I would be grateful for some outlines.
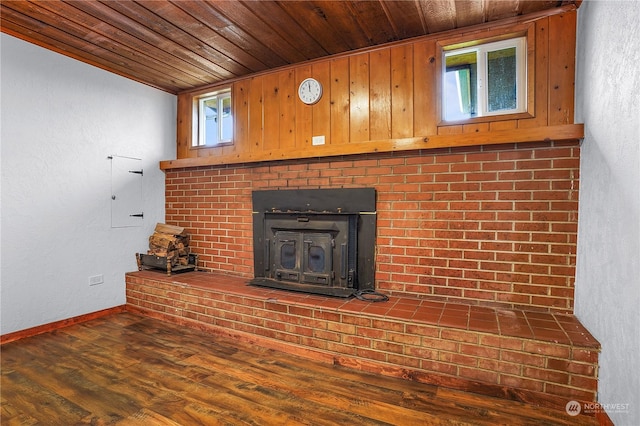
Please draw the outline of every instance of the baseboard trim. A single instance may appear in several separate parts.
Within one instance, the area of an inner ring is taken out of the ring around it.
[[[36,335],[41,334],[92,320],[102,317],[114,314],[121,313],[126,311],[126,305],[121,305],[115,307],[102,310],[74,317],[22,330],[5,334],[0,336],[0,345]]]

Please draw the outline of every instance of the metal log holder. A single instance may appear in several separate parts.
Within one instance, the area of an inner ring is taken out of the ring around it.
[[[139,271],[147,269],[153,269],[166,271],[168,277],[173,273],[180,273],[193,271],[197,270],[197,254],[188,254],[188,265],[172,265],[171,258],[169,257],[163,257],[155,255],[136,253],[136,259]]]

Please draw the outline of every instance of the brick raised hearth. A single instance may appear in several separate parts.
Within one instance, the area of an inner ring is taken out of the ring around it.
[[[146,315],[232,337],[302,356],[376,373],[563,409],[569,400],[592,402],[596,397],[599,344],[573,316],[568,314],[494,308],[392,295],[388,302],[375,303],[248,286],[245,278],[207,272],[192,272],[170,276],[158,271],[139,271],[126,274],[127,308]]]

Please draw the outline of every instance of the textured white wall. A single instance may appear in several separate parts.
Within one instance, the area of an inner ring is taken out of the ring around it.
[[[640,3],[633,1],[586,1],[579,7],[578,28],[576,121],[585,123],[585,138],[582,144],[575,314],[602,344],[599,375],[599,403],[604,404],[628,404],[628,406],[610,406],[607,412],[616,425],[640,425],[640,103]]]
[[[176,97],[3,34],[1,38],[1,191],[1,333],[3,334],[124,304],[125,300],[124,273],[136,269],[135,253],[148,249],[148,238],[156,223],[164,221],[164,174],[157,165],[160,160],[175,158]],[[107,157],[112,154],[142,158],[145,218],[141,227],[111,228],[111,165]],[[88,276],[104,275],[104,284],[89,287]]]

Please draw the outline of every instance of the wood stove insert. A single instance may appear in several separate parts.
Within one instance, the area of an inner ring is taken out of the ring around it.
[[[253,191],[253,229],[255,278],[249,284],[343,297],[348,297],[358,292],[374,290],[374,264],[376,223],[375,190],[371,188],[283,190]]]

